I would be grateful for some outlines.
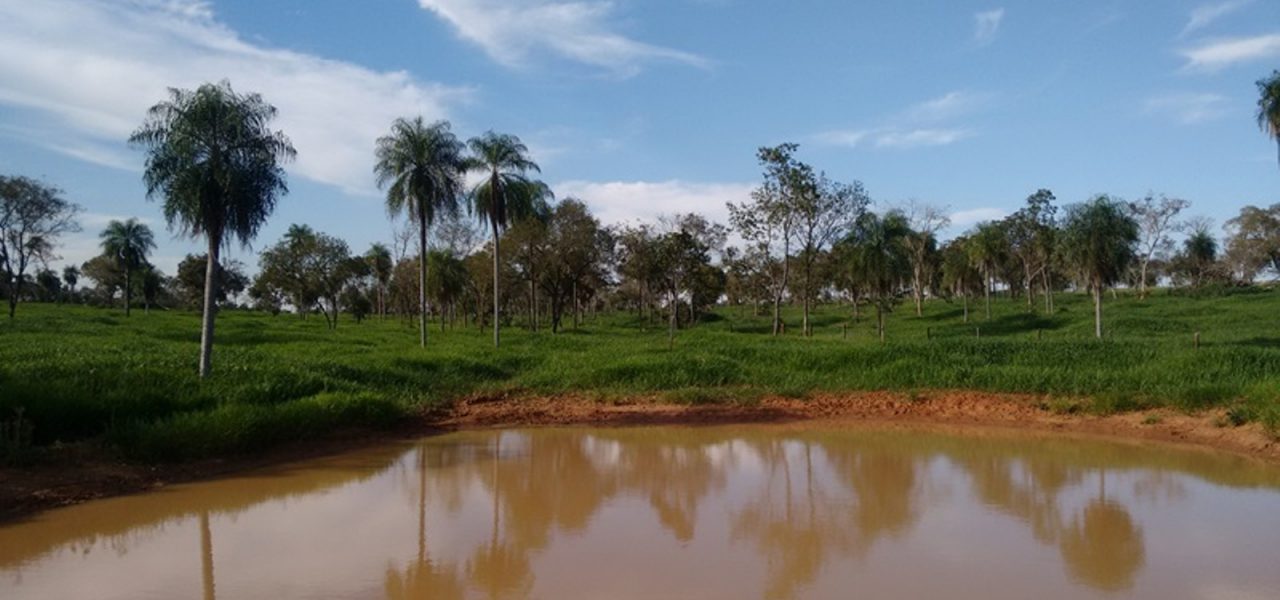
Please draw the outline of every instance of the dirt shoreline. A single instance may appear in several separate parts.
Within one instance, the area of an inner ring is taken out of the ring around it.
[[[884,425],[936,425],[1046,431],[1195,446],[1250,457],[1280,466],[1280,444],[1256,424],[1226,426],[1225,410],[1208,410],[1193,415],[1165,408],[1103,416],[1049,410],[1047,397],[962,391],[934,391],[908,394],[893,392],[822,393],[803,399],[768,397],[751,404],[676,405],[640,396],[624,402],[605,403],[578,396],[544,397],[474,397],[459,401],[448,409],[426,414],[394,431],[350,431],[325,440],[289,445],[256,457],[209,460],[179,465],[142,465],[114,461],[82,451],[70,451],[46,464],[25,468],[0,468],[0,524],[44,510],[101,498],[150,491],[174,484],[214,478],[240,472],[357,449],[362,447],[463,429],[506,427],[587,425],[600,426],[681,425],[806,422],[861,423]]]

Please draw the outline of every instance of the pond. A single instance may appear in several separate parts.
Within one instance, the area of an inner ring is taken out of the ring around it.
[[[498,430],[461,432],[47,512],[0,527],[0,598],[547,598],[1077,598],[1081,597],[1280,599],[1280,469],[1245,458],[1166,446],[996,431],[868,427],[820,424]]]

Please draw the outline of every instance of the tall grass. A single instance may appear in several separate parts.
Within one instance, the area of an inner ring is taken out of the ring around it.
[[[433,332],[429,348],[417,348],[415,331],[401,320],[344,322],[333,332],[317,319],[228,311],[219,317],[214,376],[203,383],[197,377],[199,314],[163,311],[126,318],[119,311],[55,305],[28,305],[15,320],[0,323],[0,416],[22,409],[35,446],[92,439],[144,460],[185,459],[255,451],[279,442],[314,437],[341,427],[384,427],[410,415],[472,393],[590,393],[605,396],[653,394],[684,402],[741,401],[767,394],[803,396],[814,391],[968,389],[1090,397],[1103,412],[1157,405],[1194,409],[1213,406],[1239,406],[1233,413],[1280,428],[1280,331],[1273,331],[1280,294],[1262,293],[1205,298],[1162,295],[1144,300],[1123,296],[1107,305],[1107,340],[1092,340],[1091,308],[1084,297],[1062,294],[1054,315],[1031,313],[1018,301],[998,299],[994,319],[962,323],[960,307],[940,301],[927,303],[925,315],[917,318],[906,308],[890,316],[887,343],[879,344],[871,319],[853,321],[847,308],[826,306],[813,315],[814,336],[768,337],[768,319],[738,308],[724,308],[680,335],[670,350],[661,323],[648,324],[633,314],[613,313],[558,335],[527,333],[514,323],[502,349],[493,349],[488,334],[470,326]],[[1202,333],[1199,349],[1192,345],[1195,332]]]

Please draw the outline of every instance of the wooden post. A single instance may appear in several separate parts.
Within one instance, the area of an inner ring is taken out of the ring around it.
[[[1202,334],[1198,331],[1194,333],[1194,339],[1193,341],[1194,349],[1198,350],[1200,346],[1201,335]]]
[[[980,332],[980,328],[976,327],[975,328],[975,338],[980,338],[981,336]]]
[[[847,339],[848,327],[847,323],[843,323],[842,326],[842,339]]]
[[[1037,329],[1037,341],[1039,341],[1043,339],[1043,330],[1041,329]]]
[[[926,330],[926,337],[927,341],[932,339],[931,331],[931,327],[927,327]]]

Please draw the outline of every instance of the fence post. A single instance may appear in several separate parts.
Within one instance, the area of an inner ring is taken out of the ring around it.
[[[848,324],[846,323],[842,323],[842,339],[847,339],[848,328]]]
[[[1198,350],[1200,348],[1201,334],[1198,330],[1194,334],[1193,343],[1194,349]]]
[[[975,327],[975,338],[980,338],[981,336],[979,327]]]
[[[931,331],[931,327],[927,327],[926,330],[926,337],[927,341],[932,339]]]

